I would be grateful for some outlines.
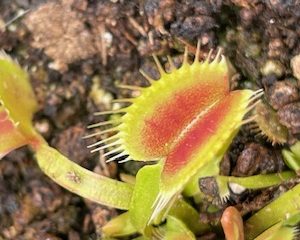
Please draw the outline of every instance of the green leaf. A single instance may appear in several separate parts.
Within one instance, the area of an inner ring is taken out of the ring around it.
[[[300,158],[300,141],[296,142],[293,146],[290,147],[291,150],[299,160]]]
[[[297,143],[290,147],[290,150],[286,149],[283,149],[282,152],[283,158],[285,162],[288,166],[291,169],[295,171],[299,171],[300,167],[300,141],[297,142]]]
[[[136,238],[133,239],[136,240],[152,240],[149,238],[144,236],[140,236]]]
[[[4,156],[11,151],[26,144],[30,144],[34,147],[39,143],[45,141],[36,132],[32,125],[32,118],[33,114],[37,109],[37,103],[34,94],[30,85],[27,73],[15,62],[8,56],[4,52],[0,52],[0,125],[0,140],[1,144],[0,149],[0,158]]]
[[[245,226],[246,239],[253,239],[264,231],[269,228],[273,225],[285,220],[289,217],[293,216],[300,213],[299,207],[297,203],[300,203],[300,183],[294,187],[260,210],[247,220]]]
[[[255,240],[293,240],[296,235],[297,229],[294,227],[283,226],[282,222],[280,222],[276,224],[269,228],[257,237],[256,236]]]
[[[114,218],[105,225],[103,226],[102,230],[105,236],[109,237],[113,237],[128,236],[133,234],[137,232],[136,228],[134,228],[130,221],[129,214],[130,213],[126,212]]]
[[[294,226],[300,222],[300,212],[298,213],[297,213],[285,220],[283,223],[284,226]]]
[[[172,207],[169,212],[169,216],[172,216],[180,220],[184,223],[185,223],[188,228],[192,230],[195,234],[202,234],[206,232],[210,229],[210,225],[206,224],[200,222],[199,218],[199,214],[192,206],[182,199],[177,200]]]
[[[57,183],[70,191],[95,202],[112,207],[126,210],[128,209],[133,190],[132,185],[108,178],[97,174],[81,167],[68,159],[56,150],[44,144],[37,149],[36,156],[37,162],[44,173]]]
[[[165,232],[163,240],[194,240],[196,239],[194,235],[186,226],[183,222],[176,218],[172,216],[168,216],[167,219],[166,229]]]
[[[152,207],[157,195],[159,191],[158,187],[159,185],[159,181],[161,169],[161,165],[157,164],[153,165],[145,166],[138,171],[136,178],[136,182],[133,193],[132,198],[130,205],[129,212],[130,218],[132,223],[139,232],[144,233],[149,221],[150,217],[152,213]]]

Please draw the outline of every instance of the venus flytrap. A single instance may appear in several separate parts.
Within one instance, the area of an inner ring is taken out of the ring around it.
[[[246,90],[229,91],[229,82],[228,71],[225,59],[219,50],[213,61],[211,60],[212,50],[204,62],[199,61],[200,46],[198,43],[195,59],[191,65],[188,61],[188,52],[186,48],[182,66],[177,69],[169,56],[168,58],[171,69],[167,74],[155,55],[154,58],[161,76],[158,82],[142,72],[151,85],[147,88],[119,85],[121,87],[139,91],[141,95],[132,99],[120,99],[121,102],[128,102],[132,104],[122,109],[97,113],[97,115],[114,114],[124,114],[122,117],[91,125],[91,128],[100,127],[104,129],[85,137],[116,133],[110,137],[90,145],[91,151],[105,150],[105,155],[111,161],[119,159],[123,162],[128,160],[149,161],[157,160],[155,164],[143,167],[138,173],[134,182],[127,183],[100,176],[77,165],[49,146],[46,142],[32,127],[31,119],[37,105],[25,72],[9,58],[3,55],[0,62],[0,90],[1,108],[0,119],[3,123],[0,128],[0,140],[12,138],[7,146],[2,148],[0,154],[4,155],[17,147],[28,144],[34,150],[38,164],[46,175],[65,188],[81,196],[105,205],[128,211],[110,222],[103,229],[108,237],[123,236],[138,233],[142,234],[142,239],[162,238],[167,239],[195,239],[194,234],[204,233],[210,227],[205,225],[196,225],[198,212],[183,200],[181,194],[184,189],[188,189],[191,181],[200,176],[216,175],[218,171],[218,164],[241,125],[250,122],[253,118],[244,119],[245,115],[252,110],[262,94],[261,90],[256,91]]]
[[[149,196],[142,196],[132,197],[134,183],[129,184],[104,177],[96,174],[81,167],[68,159],[54,149],[48,146],[41,136],[36,132],[32,126],[31,121],[32,116],[37,107],[34,96],[30,87],[26,73],[14,62],[8,56],[4,55],[0,62],[0,80],[2,88],[2,102],[6,104],[1,106],[0,123],[0,139],[2,139],[1,152],[3,156],[14,149],[27,144],[36,152],[36,158],[39,165],[46,175],[65,188],[81,196],[102,204],[120,209],[128,210],[131,204],[134,206],[134,202],[138,200],[138,204],[142,204],[136,207],[131,207],[131,211],[121,215],[105,226],[103,230],[108,236],[124,236],[139,232],[143,232],[143,227],[135,228],[132,224],[134,217],[141,218],[145,213],[137,211],[146,209],[142,200],[147,199]],[[181,200],[179,200],[170,211],[170,216],[186,221],[189,226],[196,232],[208,227],[196,225],[198,216],[196,211],[188,204]],[[20,103],[25,103],[22,109],[26,109],[24,113],[20,114],[13,97],[10,94],[15,92],[17,88],[18,95],[20,99]],[[144,167],[138,174],[142,176],[144,171],[149,178],[149,189],[151,189],[153,184],[153,174],[147,175],[147,169],[153,167],[157,169],[157,165]],[[138,182],[135,189],[135,193],[140,191],[142,192],[147,185],[147,181],[143,182],[139,182],[139,176],[137,176]],[[13,112],[12,116],[18,116],[16,117],[21,116],[25,119],[23,125],[22,118],[20,123],[10,117],[9,112]],[[14,71],[6,73],[6,69],[14,69]],[[11,111],[4,107],[8,105]],[[19,94],[22,90],[24,94]],[[25,95],[27,99],[21,97]],[[10,85],[6,84],[8,80]],[[147,225],[147,219],[144,223]],[[12,83],[17,84],[15,87]],[[129,212],[131,216],[129,219]]]
[[[37,104],[33,92],[29,83],[27,74],[16,64],[13,63],[9,56],[7,56],[4,52],[0,52],[0,75],[1,79],[0,84],[0,141],[1,141],[0,148],[0,157],[3,157],[11,151],[19,147],[29,144],[33,145],[38,142],[43,141],[32,127],[31,123],[32,117],[37,108]]]
[[[203,168],[208,164],[223,155],[241,125],[254,119],[243,121],[244,115],[252,109],[258,98],[262,95],[262,91],[241,90],[230,92],[227,65],[225,59],[219,51],[213,61],[210,60],[211,52],[205,61],[200,63],[198,59],[200,49],[198,45],[194,63],[188,64],[188,51],[186,49],[182,66],[177,70],[169,57],[171,69],[167,74],[155,55],[154,58],[161,76],[158,81],[152,79],[144,73],[143,74],[152,86],[145,88],[126,86],[121,86],[139,91],[141,95],[133,99],[126,99],[131,105],[123,109],[103,112],[98,114],[124,113],[119,125],[90,135],[90,137],[110,132],[117,133],[101,148],[116,146],[110,151],[105,155],[117,154],[110,157],[109,161],[124,158],[122,162],[132,159],[146,161],[159,160],[160,169],[157,195],[149,210],[151,215],[148,221],[148,225],[163,218],[177,198],[192,178]],[[105,142],[101,141],[99,145]]]

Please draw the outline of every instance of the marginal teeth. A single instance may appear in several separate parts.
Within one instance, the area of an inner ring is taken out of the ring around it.
[[[136,90],[139,91],[140,91],[144,88],[137,86],[129,85],[121,84],[117,84],[116,87],[124,89],[136,91]]]
[[[87,148],[91,148],[102,144],[108,142],[112,140],[119,139],[119,134],[115,134],[117,135],[114,135],[110,137],[97,142],[87,146]]]
[[[206,58],[206,62],[209,63],[212,55],[213,51],[211,48]]]
[[[132,103],[133,102],[133,98],[123,98],[121,99],[116,99],[112,100],[112,103]]]
[[[108,120],[110,121],[105,121],[89,125],[87,128],[90,129],[90,128],[94,128],[98,127],[112,124],[119,123],[121,122],[121,120],[117,121],[119,120]]]
[[[153,54],[152,56],[154,60],[158,70],[161,76],[163,76],[165,73],[166,75],[165,71],[162,66],[157,56]]]
[[[256,117],[257,117],[257,115],[253,115],[255,116],[252,116],[246,119],[241,122],[241,125],[244,125],[249,123],[255,121]]]
[[[111,114],[122,113],[126,113],[127,108],[121,108],[123,109],[113,110],[107,111],[97,112],[93,114],[96,116],[98,116]]]
[[[185,48],[183,60],[183,65],[188,63],[188,48],[186,45]]]
[[[94,152],[102,150],[113,146],[121,145],[122,143],[121,139],[120,141],[119,139],[118,141],[110,143],[111,144],[107,144],[105,145],[92,150],[91,149],[91,153],[95,153]]]
[[[197,42],[197,47],[194,60],[194,63],[199,61],[200,50],[201,46],[201,42],[199,39]]]
[[[293,230],[294,237],[298,236],[300,232],[300,230],[296,225],[295,227],[294,225]]]
[[[108,129],[94,133],[83,137],[83,139],[85,139],[90,138],[95,136],[104,134],[112,132],[115,132],[119,130],[119,129],[118,127],[115,127]]]
[[[222,51],[222,50],[223,49],[219,48],[215,57],[212,63],[217,63],[219,61]]]
[[[109,155],[123,151],[123,147],[121,147],[123,146],[119,147],[108,152],[102,155],[105,157],[109,156]]]
[[[262,100],[259,100],[255,102],[248,107],[247,106],[246,111],[247,113],[255,108],[261,101]]]
[[[220,196],[220,201],[221,205],[226,204],[228,201],[230,197],[230,196],[229,192],[228,195]]]
[[[151,78],[148,74],[141,69],[139,70],[143,77],[147,80],[148,80],[148,81],[151,85],[154,81],[155,83],[155,80]]]
[[[108,162],[106,163],[111,162],[117,159],[127,155],[125,152],[122,152],[110,158],[105,162]]]
[[[170,58],[172,57],[168,55],[167,57],[168,61],[168,62],[170,66],[171,71],[173,71],[177,69],[174,63],[172,58]]]
[[[128,157],[122,160],[118,161],[118,163],[124,163],[132,160],[132,159],[129,155]]]

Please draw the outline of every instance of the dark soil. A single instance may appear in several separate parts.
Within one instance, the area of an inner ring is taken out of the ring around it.
[[[221,46],[233,65],[231,88],[264,88],[267,102],[277,111],[280,123],[288,129],[288,139],[284,145],[272,144],[265,137],[257,136],[246,126],[242,128],[223,160],[221,170],[226,175],[244,176],[281,171],[287,168],[283,162],[280,149],[293,143],[300,137],[300,103],[299,99],[300,63],[300,25],[300,3],[296,0],[285,1],[281,0],[225,0],[161,0],[108,1],[68,0],[47,1],[43,0],[0,0],[0,48],[17,59],[22,67],[27,68],[39,103],[39,110],[35,116],[34,124],[50,144],[74,161],[83,166],[98,173],[117,178],[121,172],[135,174],[140,165],[134,162],[116,166],[116,163],[104,164],[101,154],[90,154],[86,147],[89,142],[81,138],[91,132],[86,129],[87,124],[106,119],[93,116],[93,112],[111,109],[114,105],[112,99],[133,96],[134,92],[119,90],[115,87],[115,82],[143,86],[148,83],[138,72],[140,68],[155,78],[159,76],[150,57],[154,53],[161,57],[162,62],[166,62],[165,55],[170,54],[176,63],[180,63],[184,46],[188,44],[190,52],[194,53],[197,39],[200,39],[202,47],[201,57],[206,56],[209,50]],[[30,151],[26,147],[13,152],[0,161],[0,239],[46,239],[50,240],[65,239],[75,240],[82,239],[101,239],[101,226],[118,213],[116,210],[97,205],[72,194],[55,184],[40,171]],[[269,202],[280,190],[276,187],[265,190],[248,193],[244,196],[231,196],[230,205],[236,205],[245,214],[258,210]],[[201,218],[211,221],[218,221],[221,215],[207,216],[203,211]],[[214,184],[207,181],[206,191],[214,192]],[[202,239],[215,239],[215,233],[210,233]],[[289,189],[292,185],[285,185],[285,189]]]

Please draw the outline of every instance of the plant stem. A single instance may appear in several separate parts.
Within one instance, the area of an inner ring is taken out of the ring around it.
[[[83,168],[65,157],[56,150],[43,143],[36,151],[37,162],[44,173],[57,183],[70,191],[95,202],[108,206],[120,209],[126,210],[128,209],[133,191],[133,186],[129,184],[115,180],[102,176]]]

